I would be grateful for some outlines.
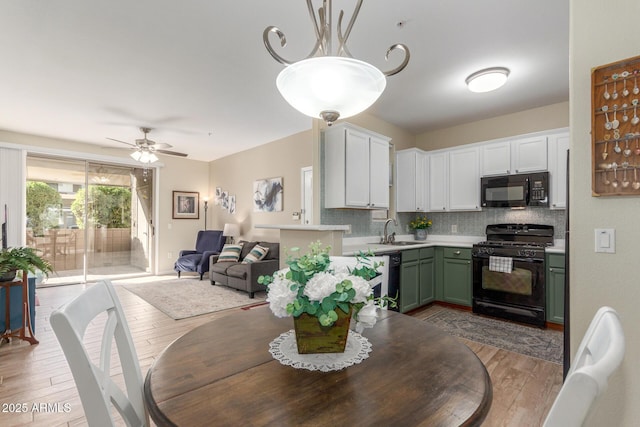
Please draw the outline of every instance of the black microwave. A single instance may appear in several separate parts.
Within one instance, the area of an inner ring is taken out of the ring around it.
[[[549,207],[549,172],[481,177],[481,207],[525,207],[529,206],[542,207]]]

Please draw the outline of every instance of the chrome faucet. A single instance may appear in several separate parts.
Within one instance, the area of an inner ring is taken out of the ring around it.
[[[385,244],[392,243],[395,239],[395,231],[390,237],[388,234],[388,226],[391,221],[393,221],[395,226],[397,226],[397,220],[394,218],[388,218],[385,223],[384,228],[382,240],[381,244]]]

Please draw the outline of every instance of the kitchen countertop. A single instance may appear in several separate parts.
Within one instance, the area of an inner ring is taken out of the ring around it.
[[[486,240],[484,236],[463,236],[441,235],[428,235],[427,241],[415,241],[412,235],[401,235],[396,237],[396,242],[411,242],[415,244],[404,245],[383,244],[379,243],[380,237],[343,238],[342,254],[345,256],[351,256],[363,252],[371,251],[375,254],[380,254],[402,250],[407,250],[428,247],[444,246],[451,247],[471,248],[476,243]],[[544,250],[548,253],[565,254],[564,240],[556,240],[553,246],[548,247]]]
[[[423,241],[415,241],[412,235],[401,235],[396,237],[396,242],[410,242],[415,243],[410,245],[403,245],[383,244],[379,243],[380,237],[348,238],[343,238],[343,255],[354,255],[362,251],[371,251],[376,254],[427,247],[444,246],[470,248],[476,243],[486,239],[481,236],[459,236],[437,235],[428,235],[427,240]]]
[[[268,229],[292,230],[297,231],[340,231],[347,232],[351,229],[351,225],[307,225],[285,224],[281,225],[277,224],[259,224],[254,226],[255,228]]]

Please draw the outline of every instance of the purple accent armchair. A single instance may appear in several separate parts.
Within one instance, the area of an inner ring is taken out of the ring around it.
[[[195,250],[180,250],[179,257],[175,263],[174,268],[180,278],[181,272],[198,272],[202,281],[204,273],[209,272],[209,258],[213,255],[218,255],[221,251],[224,245],[226,239],[223,235],[223,231],[219,230],[202,230],[198,232]]]

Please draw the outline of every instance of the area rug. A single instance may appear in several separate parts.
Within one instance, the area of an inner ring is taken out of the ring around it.
[[[426,318],[425,321],[430,323],[452,335],[480,343],[496,347],[559,364],[563,363],[563,333],[555,330],[534,328],[505,321],[498,320],[459,310],[444,308],[442,310]]]
[[[187,318],[232,308],[260,305],[265,303],[266,292],[256,292],[254,298],[250,299],[248,293],[220,285],[212,286],[209,280],[200,280],[196,278],[187,278],[164,280],[156,276],[155,280],[140,282],[133,280],[126,280],[118,281],[124,288],[138,296],[175,320]]]

